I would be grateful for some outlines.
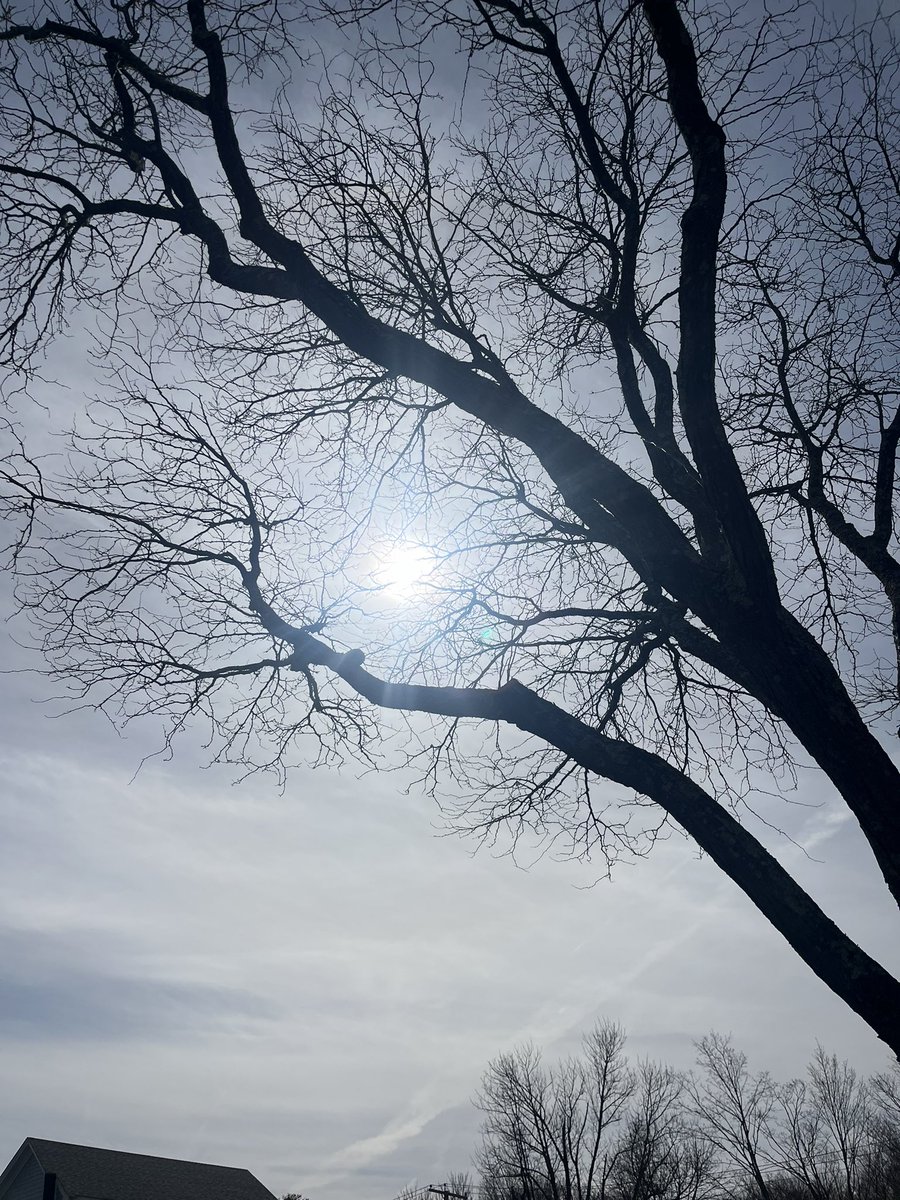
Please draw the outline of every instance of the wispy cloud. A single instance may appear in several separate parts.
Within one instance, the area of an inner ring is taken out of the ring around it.
[[[153,1039],[202,1035],[262,1020],[275,1020],[279,1012],[270,1000],[249,991],[175,979],[132,976],[114,973],[101,965],[105,957],[95,946],[104,939],[101,931],[85,929],[63,935],[0,926],[0,960],[5,965],[0,983],[0,1035],[5,1039],[47,1042],[66,1040],[106,1041],[127,1038]],[[86,941],[93,941],[95,949],[87,956],[81,948]]]

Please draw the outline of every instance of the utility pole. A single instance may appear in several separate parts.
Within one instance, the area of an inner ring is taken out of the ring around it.
[[[430,1185],[425,1189],[427,1193],[432,1193],[442,1198],[442,1200],[471,1200],[470,1197],[455,1192],[446,1187],[438,1187]]]

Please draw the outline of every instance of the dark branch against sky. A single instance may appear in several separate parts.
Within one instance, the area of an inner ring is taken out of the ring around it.
[[[412,763],[423,790],[443,787],[447,820],[487,841],[594,857],[599,875],[681,829],[736,883],[823,982],[896,1048],[899,984],[870,956],[878,937],[838,929],[769,834],[795,817],[772,800],[820,792],[862,832],[888,894],[900,895],[896,768],[888,736],[895,722],[900,577],[892,519],[898,424],[891,141],[896,69],[885,23],[853,36],[797,6],[773,15],[684,10],[663,0],[600,14],[587,4],[561,14],[509,3],[425,4],[341,29],[331,14],[197,3],[168,7],[13,16],[6,33],[7,360],[19,428],[4,467],[21,600],[47,667],[72,694],[114,717],[168,718],[167,753],[185,729],[207,728],[217,760],[284,773],[293,761]],[[102,394],[87,418],[45,379],[64,352],[77,366],[67,385]],[[427,59],[459,45],[469,78],[459,101],[436,92],[455,76]],[[70,450],[41,455],[66,410],[78,426]],[[93,339],[93,362],[65,348],[65,331]],[[393,579],[421,556],[404,593]]]

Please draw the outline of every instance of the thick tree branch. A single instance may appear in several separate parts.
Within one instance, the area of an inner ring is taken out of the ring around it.
[[[691,705],[723,714],[739,768],[755,751],[736,724],[744,714],[768,749],[781,745],[783,721],[834,782],[859,820],[894,896],[900,900],[899,783],[891,758],[865,724],[821,635],[801,562],[793,576],[788,556],[810,530],[782,525],[791,498],[817,513],[898,606],[890,545],[899,417],[886,421],[882,392],[865,418],[882,433],[874,473],[871,431],[841,439],[839,401],[833,436],[853,460],[835,486],[813,436],[802,443],[810,464],[809,484],[752,489],[771,528],[768,542],[741,472],[755,485],[768,469],[753,456],[799,446],[795,433],[766,425],[772,390],[750,389],[751,432],[744,403],[718,405],[716,391],[717,262],[726,195],[725,137],[704,99],[700,65],[677,0],[646,0],[618,11],[613,32],[600,9],[586,4],[566,30],[536,5],[478,0],[478,15],[453,13],[475,46],[490,33],[503,44],[501,82],[519,96],[520,116],[501,113],[498,160],[486,198],[462,171],[445,185],[462,193],[461,216],[431,202],[444,185],[432,174],[418,108],[413,147],[360,119],[347,139],[326,116],[317,146],[298,123],[295,149],[276,118],[273,139],[250,146],[228,91],[241,40],[211,27],[213,6],[147,7],[145,54],[160,54],[161,71],[140,56],[135,10],[117,8],[125,38],[58,22],[9,28],[12,145],[3,180],[11,197],[9,324],[91,290],[65,274],[79,263],[76,234],[92,271],[109,256],[123,288],[150,225],[174,226],[200,247],[205,273],[220,288],[259,300],[233,346],[227,333],[209,336],[253,386],[279,364],[271,395],[291,406],[281,427],[322,438],[310,451],[360,453],[362,478],[375,457],[412,505],[470,505],[455,527],[462,553],[526,548],[522,563],[483,590],[521,613],[502,652],[528,661],[529,679],[546,681],[639,742],[611,738],[517,682],[495,690],[392,684],[364,670],[360,652],[340,653],[275,611],[277,564],[265,582],[272,527],[255,511],[253,490],[195,429],[183,462],[209,485],[200,516],[174,481],[169,451],[184,444],[158,421],[138,465],[76,479],[65,502],[49,499],[25,464],[25,507],[55,503],[65,517],[85,516],[88,533],[70,562],[50,548],[45,615],[75,630],[84,594],[97,604],[119,641],[98,651],[106,665],[118,654],[147,690],[191,676],[207,693],[217,679],[302,671],[316,710],[315,667],[325,667],[372,704],[508,723],[536,736],[580,767],[652,797],[714,857],[818,973],[897,1049],[897,984],[841,934],[740,825],[685,773],[640,746],[664,744],[678,763],[703,743],[691,724]],[[398,428],[409,414],[448,406],[472,420],[454,425],[450,465],[433,466],[421,420],[415,428],[419,493],[380,445],[413,445]],[[135,596],[149,581],[173,590],[185,665],[157,628],[135,650],[129,621],[144,629],[144,613],[115,614],[119,595]],[[673,120],[691,162],[691,181],[680,246],[677,401],[667,360],[672,281],[667,241],[686,188]],[[418,661],[435,664],[447,647],[467,677],[484,679],[484,645],[465,646],[462,620],[449,631],[438,622]],[[588,621],[615,613],[613,630],[558,638],[523,633],[549,616]],[[729,328],[743,334],[759,321],[759,298],[724,278]],[[569,419],[531,401],[521,380],[546,378],[555,371]],[[254,662],[216,670],[209,648],[247,644]],[[26,59],[42,84],[60,89],[37,113],[24,83]],[[94,445],[130,464],[133,445],[119,433]],[[185,616],[195,600],[209,622],[206,647]],[[512,192],[502,233],[490,236],[503,185]],[[519,492],[496,486],[497,449]],[[849,622],[872,598],[853,581]],[[347,540],[348,554],[358,553],[371,508]],[[241,581],[235,605],[215,589],[236,574]],[[92,517],[107,523],[112,541],[92,543]],[[212,137],[215,171],[195,168]],[[100,638],[82,626],[84,662]],[[259,652],[260,625],[282,647]],[[183,71],[168,68],[171,47],[183,48]],[[873,534],[861,535],[860,512],[874,512]],[[652,37],[628,28],[642,10]],[[234,407],[249,415],[262,386]],[[668,100],[659,93],[657,57],[666,72]],[[731,683],[690,668],[689,655]],[[228,514],[221,523],[209,513],[224,496]],[[339,702],[356,718],[360,702],[344,694]],[[183,147],[184,120],[201,146]],[[492,346],[483,331],[508,319]],[[401,178],[410,158],[427,169]],[[357,499],[341,474],[341,501]],[[780,603],[774,561],[787,584]],[[616,400],[605,398],[617,370]]]
[[[694,177],[691,201],[682,217],[681,264],[679,286],[680,345],[677,376],[680,410],[692,452],[741,574],[742,585],[757,604],[778,605],[778,592],[774,568],[763,528],[751,502],[723,424],[716,397],[716,290],[718,244],[726,197],[725,134],[710,115],[702,94],[695,51],[675,0],[644,0],[643,6],[666,69],[670,108],[689,152]]]
[[[329,668],[366,699],[381,707],[430,713],[457,718],[468,717],[511,724],[545,741],[591,772],[649,797],[662,807],[737,884],[812,969],[900,1055],[900,1040],[895,1017],[900,1005],[900,983],[842,933],[759,842],[701,788],[656,754],[603,735],[514,680],[499,688],[449,688],[388,682],[364,669],[362,651],[336,652],[318,639],[289,627],[264,603],[257,611],[272,634],[292,643],[296,662]]]
[[[67,41],[97,48],[114,55],[116,59],[140,76],[154,89],[201,114],[206,113],[206,102],[205,97],[177,83],[161,72],[154,69],[134,52],[126,39],[101,35],[97,31],[53,20],[48,20],[38,26],[14,24],[0,32],[0,43],[20,40],[31,43],[49,40]]]

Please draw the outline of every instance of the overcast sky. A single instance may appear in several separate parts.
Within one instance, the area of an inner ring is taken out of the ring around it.
[[[597,1017],[612,1017],[628,1027],[632,1052],[690,1066],[693,1041],[711,1028],[731,1032],[755,1065],[786,1076],[800,1072],[818,1040],[867,1071],[887,1061],[875,1037],[814,978],[729,881],[679,839],[659,846],[650,859],[588,890],[592,869],[544,859],[526,869],[436,834],[437,811],[419,792],[403,795],[403,774],[356,776],[352,770],[294,770],[284,794],[257,778],[234,788],[225,769],[201,770],[202,748],[182,740],[173,763],[151,760],[133,777],[143,754],[157,745],[152,726],[134,727],[123,741],[94,713],[52,719],[34,699],[47,693],[47,680],[17,674],[5,687],[0,892],[1,1157],[32,1135],[248,1167],[273,1191],[301,1190],[315,1200],[387,1200],[412,1178],[427,1183],[468,1166],[479,1123],[470,1099],[489,1058],[529,1038],[553,1055],[569,1051]],[[868,850],[815,783],[800,794],[822,806],[783,813],[811,853],[772,837],[780,856],[840,922],[895,971],[900,965],[891,907],[880,894]]]
[[[572,1051],[595,1020],[610,1017],[627,1027],[631,1052],[690,1067],[694,1041],[711,1029],[732,1033],[755,1067],[785,1078],[802,1072],[818,1041],[865,1072],[883,1068],[888,1058],[873,1034],[814,977],[729,880],[677,836],[657,846],[651,858],[590,887],[600,868],[547,859],[497,857],[441,832],[438,808],[401,771],[363,775],[353,769],[293,769],[283,794],[265,777],[236,782],[227,768],[202,769],[206,760],[199,736],[180,739],[173,760],[145,759],[161,742],[152,720],[132,725],[123,739],[98,713],[54,714],[48,682],[39,673],[6,675],[2,688],[0,807],[0,1158],[5,1162],[27,1135],[248,1167],[274,1192],[301,1191],[313,1200],[388,1200],[410,1181],[435,1182],[469,1167],[480,1121],[471,1100],[489,1058],[529,1038],[552,1057]],[[856,826],[816,775],[802,776],[796,804],[766,811],[794,837],[794,843],[756,823],[753,829],[845,930],[895,972],[900,970],[897,916]],[[13,667],[38,664],[10,641],[6,661]]]

